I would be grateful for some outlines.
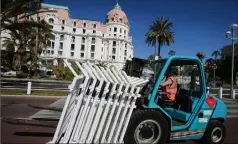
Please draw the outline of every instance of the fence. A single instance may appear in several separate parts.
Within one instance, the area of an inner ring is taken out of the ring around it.
[[[229,98],[230,96],[231,99],[235,99],[236,97],[237,95],[238,97],[238,89],[233,89],[232,93],[230,90],[231,89],[222,88],[224,87],[221,87],[217,88],[213,88],[209,89],[209,93],[210,92],[214,95],[215,95],[221,99],[224,98],[222,97]]]

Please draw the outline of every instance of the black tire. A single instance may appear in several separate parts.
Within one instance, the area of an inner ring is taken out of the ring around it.
[[[224,123],[221,122],[217,120],[211,120],[208,124],[206,130],[204,134],[203,141],[207,144],[219,144],[223,143],[224,140],[226,136],[226,129]],[[221,137],[216,140],[218,141],[216,141],[211,137],[214,136],[214,131],[217,131],[218,133],[218,137]]]
[[[137,142],[138,140],[136,136],[137,126],[144,122],[150,123],[149,125],[151,125],[148,127],[146,126],[140,129],[142,129],[141,135],[145,136],[146,137],[151,138],[152,134],[156,137],[154,141],[158,141],[155,143],[160,144],[165,144],[167,140],[169,127],[165,117],[159,112],[155,110],[150,109],[146,109],[144,110],[137,110],[133,112],[132,116],[128,125],[126,133],[124,137],[124,143],[127,144],[137,144],[140,142]],[[154,128],[158,130],[151,130]],[[150,124],[153,123],[153,126]],[[152,128],[151,128],[151,126],[154,127]]]

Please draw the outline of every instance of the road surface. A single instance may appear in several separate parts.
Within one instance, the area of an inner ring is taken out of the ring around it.
[[[53,128],[47,128],[28,126],[17,125],[13,125],[3,122],[1,124],[1,141],[0,143],[6,144],[11,143],[23,143],[27,144],[28,143],[32,144],[41,143],[45,143],[52,139],[55,129]],[[1,117],[22,118],[28,118],[35,114],[35,113],[39,111],[38,109],[34,109],[26,106],[26,104],[39,105],[43,106],[47,106],[53,103],[60,98],[55,98],[29,97],[24,97],[2,96],[1,99]],[[237,143],[238,131],[237,126],[238,118],[228,118],[227,121],[227,136],[225,142],[226,143],[234,144]],[[182,144],[190,144],[194,142],[189,141],[191,142],[177,142],[175,143],[177,144],[181,143]]]

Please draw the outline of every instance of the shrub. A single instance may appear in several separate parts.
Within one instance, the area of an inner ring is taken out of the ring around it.
[[[16,72],[16,77],[19,78],[27,78],[28,74],[23,72],[22,70]]]

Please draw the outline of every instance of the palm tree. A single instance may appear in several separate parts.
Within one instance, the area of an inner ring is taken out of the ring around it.
[[[56,12],[52,10],[48,10],[47,8],[41,8],[40,3],[44,0],[2,0],[1,3],[1,19],[0,17],[1,23],[1,33],[3,30],[15,32],[16,31],[23,28],[34,27],[39,27],[44,28],[44,25],[42,25],[36,21],[27,21],[26,18],[33,15],[45,12]]]
[[[170,50],[168,54],[170,56],[172,56],[176,54],[177,53],[173,50]]]
[[[214,56],[215,63],[217,61],[217,57],[220,56],[221,56],[221,55],[220,51],[216,50],[212,53],[213,54],[210,56]]]
[[[158,43],[158,54],[156,55],[160,56],[160,51],[162,46],[165,45],[169,45],[174,42],[174,34],[171,30],[172,26],[172,22],[171,22],[163,17],[159,18],[157,18],[153,23],[153,24],[149,26],[149,29],[147,33],[146,34],[146,43],[153,46],[156,46],[156,43]]]
[[[28,63],[30,67],[29,68],[33,70],[37,69],[37,63],[39,55],[41,54],[43,49],[47,47],[46,44],[47,46],[46,42],[49,41],[50,38],[52,38],[52,32],[51,30],[47,28],[48,29],[43,28],[39,28],[39,37],[38,41],[39,45],[37,50],[37,54],[35,55],[34,51],[36,40],[36,29],[34,28],[29,28],[27,29],[20,29],[17,31],[13,32],[9,32],[10,36],[10,38],[5,38],[3,41],[3,47],[5,47],[7,51],[13,52],[12,51],[13,48],[14,50],[14,56],[12,62],[13,60],[14,65],[14,69],[17,69],[24,65]],[[45,26],[43,27],[49,27],[49,25],[43,20],[39,22],[41,23],[40,24]],[[35,56],[37,61],[35,62],[34,63],[33,59]],[[16,52],[15,50],[16,48]]]

